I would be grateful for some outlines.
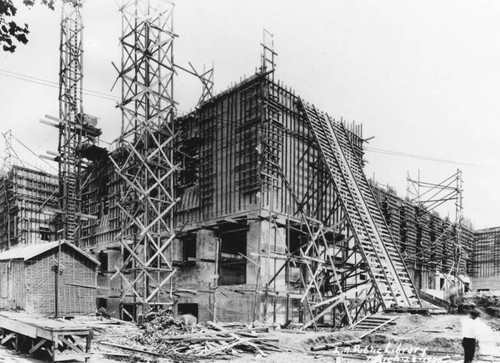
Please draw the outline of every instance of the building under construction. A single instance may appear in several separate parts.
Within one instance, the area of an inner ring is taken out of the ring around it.
[[[94,124],[84,123],[85,117],[74,97],[61,98],[62,112],[56,126],[60,129],[59,178],[43,174],[48,179],[33,186],[31,197],[39,203],[28,208],[37,215],[29,220],[14,201],[26,196],[16,175],[24,168],[14,167],[4,179],[0,199],[1,246],[4,250],[19,242],[32,243],[48,239],[63,237],[95,256],[100,263],[98,281],[97,294],[97,305],[123,318],[137,320],[152,307],[167,307],[197,316],[201,320],[292,322],[306,327],[324,325],[343,327],[381,309],[423,307],[419,292],[441,292],[451,285],[474,289],[474,277],[482,277],[483,255],[479,250],[495,245],[457,222],[444,219],[421,204],[410,202],[368,180],[364,173],[362,126],[337,120],[300,97],[296,92],[274,78],[274,49],[264,44],[261,68],[252,76],[221,93],[213,96],[203,75],[204,93],[194,112],[177,117],[173,93],[173,33],[171,11],[131,2],[132,11],[124,7],[123,55],[120,73],[122,84],[122,133],[109,153],[96,146],[100,132]],[[16,230],[38,232],[40,240],[21,236]],[[43,213],[51,208],[60,214],[49,227],[50,218]],[[73,27],[74,38],[83,27]],[[81,51],[66,54],[80,57]],[[75,88],[68,85],[69,95]]]
[[[362,173],[363,157],[361,126],[345,126],[308,105],[290,89],[260,72],[234,87],[206,101],[193,113],[176,120],[179,135],[176,142],[175,162],[179,170],[174,190],[178,200],[175,207],[176,238],[164,254],[169,256],[177,272],[169,282],[171,295],[164,301],[175,302],[178,310],[193,313],[201,319],[212,319],[214,315],[230,320],[271,319],[275,321],[317,322],[312,318],[321,315],[318,321],[339,325],[378,309],[384,303],[388,308],[406,293],[418,305],[412,278],[418,289],[435,289],[452,269],[456,251],[452,224],[430,214],[417,220],[418,208],[388,192],[369,184]],[[128,187],[119,176],[110,158],[104,157],[93,162],[86,177],[89,181],[83,192],[83,213],[96,217],[82,223],[80,246],[96,254],[101,264],[99,304],[125,316],[135,316],[137,304],[143,304],[132,294],[122,296],[127,286],[116,274],[116,267],[128,259],[126,274],[135,276],[141,268],[116,237],[123,229],[120,201]],[[371,228],[382,228],[392,247],[385,255],[381,245],[366,237],[360,242],[363,231],[357,231],[352,225],[361,225],[372,217]],[[321,140],[337,133],[345,136],[335,159],[325,157],[328,150]],[[395,259],[398,263],[398,274],[406,278],[399,293],[394,292],[398,287],[386,284],[389,267]],[[358,200],[370,213],[358,211],[351,221],[345,210],[353,212],[361,208],[350,199],[354,197],[345,178],[357,183]],[[115,160],[127,159],[129,153],[119,148],[110,155]],[[465,275],[470,256],[464,253],[459,272]],[[471,238],[463,238],[464,251],[470,250]],[[335,125],[336,129],[315,128],[315,122],[324,125]],[[314,311],[328,306],[328,299],[334,299],[330,306],[342,300],[329,310]],[[370,253],[376,263],[371,266],[364,261]],[[446,230],[450,230],[449,236],[434,243]],[[438,246],[430,254],[426,250],[434,244]],[[339,167],[341,154],[345,158],[343,168]]]
[[[14,165],[0,177],[0,251],[9,249],[18,244],[33,244],[47,242],[53,239],[54,233],[53,219],[55,214],[51,211],[57,209],[57,201],[58,183],[57,176],[30,168],[18,165]]]
[[[473,289],[479,291],[500,291],[500,285],[499,281],[500,271],[500,227],[496,227],[494,228],[483,229],[475,231],[473,254]]]

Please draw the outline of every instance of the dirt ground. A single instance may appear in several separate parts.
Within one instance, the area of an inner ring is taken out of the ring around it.
[[[398,318],[393,324],[386,326],[362,339],[362,343],[356,346],[311,352],[311,347],[323,344],[356,339],[366,332],[347,329],[331,332],[327,331],[313,332],[284,331],[276,330],[264,334],[269,338],[274,338],[279,341],[273,343],[282,352],[266,352],[266,356],[245,352],[238,356],[230,355],[217,359],[208,359],[179,356],[172,358],[163,358],[133,352],[104,344],[110,342],[129,346],[133,345],[134,338],[142,333],[133,323],[117,324],[88,317],[83,319],[95,330],[92,346],[92,354],[91,363],[136,362],[160,363],[167,362],[225,362],[229,361],[239,363],[262,362],[290,363],[295,362],[329,362],[344,363],[370,361],[375,362],[463,362],[460,329],[460,322],[464,315],[434,315],[428,316],[404,314],[397,314]],[[493,329],[492,339],[497,346],[499,356],[477,356],[477,362],[500,362],[500,319],[483,316],[483,320]],[[17,353],[4,347],[0,347],[0,363],[15,362],[34,362],[39,363],[45,361]],[[400,357],[394,356],[397,351],[407,351]]]

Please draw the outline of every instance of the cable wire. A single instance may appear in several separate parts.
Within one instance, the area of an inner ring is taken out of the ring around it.
[[[404,157],[423,160],[438,162],[451,164],[458,165],[470,166],[475,167],[499,170],[500,168],[472,163],[463,162],[445,159],[431,157],[423,155],[413,154],[377,148],[367,147],[362,148],[367,151],[389,155]]]
[[[0,75],[13,78],[18,79],[37,84],[51,87],[59,89],[59,84],[56,82],[35,77],[24,74],[8,71],[0,68]],[[112,101],[120,101],[120,98],[109,94],[84,88],[82,92],[83,94]]]

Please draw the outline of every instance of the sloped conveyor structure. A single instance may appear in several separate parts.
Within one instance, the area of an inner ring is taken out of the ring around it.
[[[364,260],[376,292],[384,309],[393,306],[403,307],[420,306],[420,300],[402,258],[392,237],[362,169],[360,161],[354,152],[346,130],[340,123],[333,122],[328,115],[317,111],[314,106],[306,104],[299,100],[298,106],[311,130],[323,161],[327,167],[329,176],[341,200],[342,207],[347,217],[356,241]]]

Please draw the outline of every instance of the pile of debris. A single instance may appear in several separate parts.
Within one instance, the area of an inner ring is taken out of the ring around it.
[[[278,339],[263,336],[270,332],[268,327],[250,327],[241,323],[234,323],[218,324],[211,322],[201,325],[196,324],[189,326],[180,320],[176,320],[166,313],[160,313],[150,321],[145,323],[141,332],[134,340],[142,346],[146,346],[154,352],[162,356],[175,356],[182,355],[202,358],[232,355],[239,355],[244,352],[251,352],[266,357],[268,351],[283,351],[274,344]]]

